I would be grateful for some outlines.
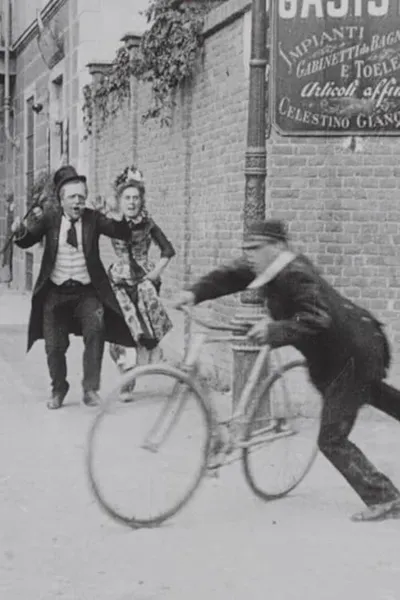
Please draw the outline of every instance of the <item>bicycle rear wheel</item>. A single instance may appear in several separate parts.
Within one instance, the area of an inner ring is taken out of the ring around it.
[[[308,380],[304,361],[295,361],[287,364],[269,377],[251,411],[244,437],[242,460],[245,478],[253,492],[264,500],[277,499],[287,494],[301,482],[309,471],[316,457],[318,451],[317,442],[322,404],[321,398]]]
[[[89,433],[86,463],[91,490],[100,506],[114,519],[133,528],[156,526],[177,513],[191,498],[205,473],[210,443],[211,422],[209,413],[200,391],[185,373],[172,367],[151,365],[135,369],[107,398],[104,407],[95,419]],[[126,404],[118,401],[122,389],[136,379],[132,402]]]

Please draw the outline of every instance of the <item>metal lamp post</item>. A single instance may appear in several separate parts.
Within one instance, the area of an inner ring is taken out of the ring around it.
[[[250,223],[255,220],[261,220],[265,217],[266,142],[266,76],[267,54],[267,21],[266,0],[252,0],[251,51],[249,77],[249,92],[248,115],[247,144],[245,159],[245,192],[243,236],[245,236]],[[246,339],[238,336],[233,346],[233,401],[235,405],[243,388],[259,348],[249,344]],[[243,322],[256,322],[262,313],[262,307],[259,295],[255,292],[245,292],[241,296],[241,305],[233,321],[239,324]]]

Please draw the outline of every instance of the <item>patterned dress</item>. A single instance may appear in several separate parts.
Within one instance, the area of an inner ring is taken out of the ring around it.
[[[161,285],[161,281],[153,283],[148,280],[144,280],[145,275],[153,269],[154,265],[149,259],[149,250],[152,243],[156,244],[160,250],[161,258],[172,258],[175,254],[174,248],[161,229],[151,218],[144,216],[138,223],[131,222],[131,239],[129,243],[114,239],[112,242],[117,258],[116,262],[111,265],[108,272],[111,285],[133,338],[137,346],[142,346],[149,350],[153,350],[173,326],[158,296]],[[110,345],[110,353],[113,359],[123,370],[127,351],[124,347],[114,344]]]

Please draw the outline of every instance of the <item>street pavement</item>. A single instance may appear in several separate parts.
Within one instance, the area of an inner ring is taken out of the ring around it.
[[[348,517],[362,507],[360,501],[333,468],[321,456],[301,486],[285,499],[267,504],[256,498],[246,486],[239,464],[227,467],[218,479],[207,478],[186,508],[165,525],[157,529],[132,531],[113,522],[101,512],[90,495],[84,471],[84,455],[87,433],[95,412],[81,404],[81,340],[73,338],[68,355],[71,389],[64,409],[50,412],[45,407],[48,390],[48,379],[42,342],[26,354],[26,325],[29,297],[2,290],[0,299],[0,600],[239,600],[243,599],[306,600],[397,600],[400,596],[400,521],[366,524],[352,524]],[[400,429],[398,424],[368,409],[363,412],[352,438],[366,450],[371,459],[400,485]],[[104,363],[103,392],[113,386],[118,375],[106,354]]]

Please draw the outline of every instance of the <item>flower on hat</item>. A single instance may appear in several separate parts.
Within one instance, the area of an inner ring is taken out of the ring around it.
[[[125,168],[122,173],[117,176],[114,182],[114,187],[116,188],[131,181],[140,183],[144,184],[143,174],[136,166],[132,165]]]

